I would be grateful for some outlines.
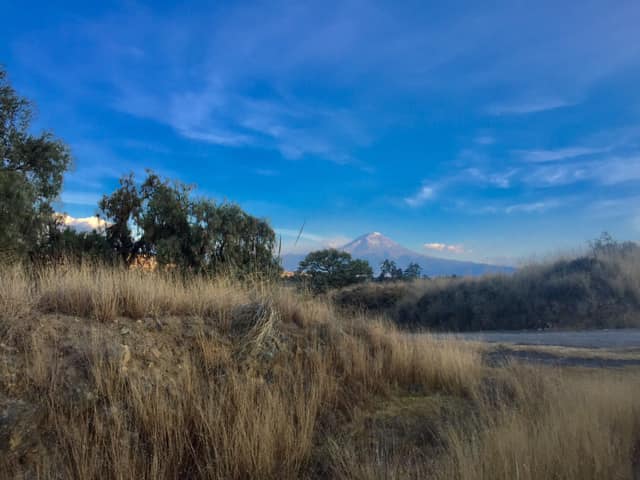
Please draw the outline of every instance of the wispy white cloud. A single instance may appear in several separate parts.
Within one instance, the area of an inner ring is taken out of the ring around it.
[[[271,169],[267,169],[257,168],[258,169],[253,169],[253,173],[260,176],[269,177],[274,177],[279,175],[279,172],[275,170]]]
[[[509,188],[512,184],[513,180],[519,172],[519,169],[515,168],[511,168],[503,172],[485,172],[477,168],[473,167],[465,170],[466,175],[471,178],[474,182],[489,185],[503,189]],[[463,178],[459,179],[463,181]]]
[[[499,203],[480,205],[474,203],[464,202],[458,202],[457,209],[464,211],[466,213],[476,215],[502,215],[525,214],[539,214],[554,209],[569,205],[576,200],[574,196],[568,196],[563,198],[548,198],[535,201],[524,201],[520,203]]]
[[[500,116],[501,115],[521,115],[544,112],[574,105],[576,103],[564,99],[556,98],[544,98],[535,100],[527,99],[519,102],[515,102],[491,105],[487,108],[487,112],[492,115]]]
[[[198,140],[217,145],[226,146],[233,146],[233,147],[250,145],[253,143],[253,139],[247,135],[237,134],[229,131],[225,131],[213,128],[200,127],[191,129],[185,128],[178,128],[178,132],[187,138],[195,140]]]
[[[422,205],[429,200],[434,198],[435,194],[435,190],[433,186],[428,185],[424,185],[413,195],[405,198],[404,201],[408,206],[413,207],[418,207]]]
[[[605,185],[614,185],[632,181],[640,181],[640,154],[626,156],[616,156],[603,159],[590,168],[590,176],[595,180]]]
[[[522,183],[540,187],[556,187],[573,184],[577,182],[588,180],[592,175],[587,167],[581,164],[572,164],[574,165],[554,166],[547,166],[534,169],[521,179]]]
[[[497,142],[494,136],[490,135],[478,135],[474,140],[475,143],[479,145],[491,145]]]
[[[559,206],[560,202],[556,200],[543,200],[545,201],[540,201],[528,203],[521,203],[509,205],[504,208],[504,212],[508,214],[519,213],[540,213]]]
[[[598,154],[607,151],[608,148],[567,147],[567,148],[549,150],[520,150],[513,152],[520,156],[525,162],[538,163],[550,162],[584,156]]]
[[[429,250],[433,250],[441,252],[446,252],[450,253],[457,254],[469,253],[461,244],[453,245],[442,243],[434,242],[432,243],[425,243],[422,247]]]
[[[640,181],[640,154],[625,156],[607,156],[584,162],[573,162],[561,165],[545,165],[531,170],[521,179],[523,183],[543,187],[556,187],[573,184],[579,182],[589,182],[606,186],[616,185],[628,182]]]

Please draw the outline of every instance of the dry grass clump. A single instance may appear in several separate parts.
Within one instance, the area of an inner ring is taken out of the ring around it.
[[[270,383],[259,377],[251,376],[227,363],[219,365],[220,371],[205,375],[201,368],[205,363],[193,351],[177,363],[178,375],[167,378],[150,378],[132,369],[125,375],[122,370],[122,359],[110,358],[103,353],[102,358],[91,365],[91,385],[96,396],[80,404],[61,403],[62,392],[52,392],[48,399],[48,415],[41,426],[53,436],[55,445],[64,456],[58,462],[52,452],[39,457],[38,470],[47,471],[46,478],[56,478],[56,472],[63,472],[62,478],[295,478],[309,456],[319,411],[325,401],[330,401],[332,390],[331,380],[321,363],[299,359],[275,375]]]
[[[361,320],[354,329],[357,334],[354,338],[367,340],[348,349],[365,348],[362,368],[368,371],[378,372],[382,377],[395,379],[399,385],[413,385],[419,387],[425,385],[432,389],[461,394],[471,394],[482,375],[482,363],[479,349],[468,342],[463,342],[442,338],[437,339],[429,335],[413,335],[398,330],[392,323],[382,320]],[[372,352],[375,362],[371,364],[366,351]]]
[[[16,266],[7,266],[0,269],[0,318],[7,318],[22,317],[29,314],[31,311],[33,299],[31,282],[23,268]]]
[[[507,408],[504,403],[496,408],[495,403],[483,398],[480,413],[466,421],[464,426],[449,427],[443,434],[447,443],[447,450],[435,473],[435,478],[484,479],[595,479],[610,478],[631,479],[639,476],[640,418],[640,376],[636,373],[616,374],[609,372],[592,372],[581,374],[544,370],[545,379],[537,375],[517,370],[509,376],[509,382],[529,398],[519,398],[515,408]]]
[[[640,390],[640,374],[634,373],[556,371],[552,369],[515,366],[498,370],[490,381],[476,390],[473,400],[459,405],[456,397],[425,396],[398,397],[395,410],[386,408],[365,415],[329,444],[333,478],[346,479],[419,479],[426,478],[454,480],[494,479],[499,480],[524,479],[596,480],[606,478],[635,479],[640,477],[640,406],[637,400]]]
[[[134,319],[172,315],[177,316],[193,316],[221,318],[235,306],[245,302],[247,289],[228,279],[210,279],[203,277],[183,277],[175,273],[148,272],[113,268],[97,268],[89,266],[62,268],[49,268],[38,273],[36,281],[36,294],[38,307],[41,311],[60,313],[105,321],[110,321],[120,317],[126,317]]]
[[[340,444],[331,441],[329,451],[333,468],[331,477],[336,479],[351,480],[389,480],[426,479],[430,477],[433,470],[431,460],[419,451],[405,448],[402,438],[384,436],[384,432],[379,432],[379,437],[371,442],[364,445]]]

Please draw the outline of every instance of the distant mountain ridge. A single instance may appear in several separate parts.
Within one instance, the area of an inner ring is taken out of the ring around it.
[[[367,260],[377,275],[380,264],[386,259],[392,260],[401,268],[406,268],[409,263],[416,263],[421,266],[423,274],[430,276],[447,276],[451,275],[466,276],[475,276],[490,273],[509,273],[516,270],[512,267],[495,265],[435,257],[421,254],[407,248],[378,232],[373,232],[362,235],[338,249],[348,252],[355,258]],[[291,271],[296,270],[300,261],[304,258],[306,254],[284,254],[283,259],[283,265],[285,269]]]

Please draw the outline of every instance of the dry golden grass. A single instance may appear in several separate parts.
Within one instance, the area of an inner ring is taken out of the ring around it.
[[[508,381],[515,392],[517,408],[505,408],[505,402],[496,410],[495,402],[486,398],[481,399],[479,414],[467,421],[464,427],[451,427],[443,434],[447,439],[447,452],[443,461],[439,464],[435,478],[490,479],[569,479],[638,478],[640,435],[640,375],[633,373],[618,375],[608,372],[590,372],[586,374],[551,371],[526,371],[516,369],[509,373]]]
[[[341,318],[327,302],[302,296],[278,285],[178,277],[166,274],[83,267],[28,272],[15,268],[0,271],[0,478],[84,479],[267,478],[607,478],[606,471],[616,474],[608,478],[630,478],[639,429],[639,377],[632,375],[574,375],[529,368],[489,368],[483,364],[480,350],[472,344],[401,333],[383,319]],[[411,394],[413,408],[438,397],[448,406],[413,420],[409,409],[398,409],[413,436],[429,433],[430,445],[410,441],[406,428],[391,434],[384,428],[369,435],[365,443],[341,432],[388,399],[401,398]]]

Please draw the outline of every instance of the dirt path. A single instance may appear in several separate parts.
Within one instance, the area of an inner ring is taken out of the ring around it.
[[[499,366],[512,359],[528,362],[559,366],[585,367],[596,368],[619,368],[631,366],[640,366],[640,358],[613,358],[588,356],[589,352],[585,351],[585,356],[579,356],[574,354],[568,355],[557,354],[533,349],[513,349],[505,346],[501,346],[487,352],[485,357],[490,365]]]
[[[599,368],[620,368],[630,366],[640,366],[640,329],[614,329],[610,330],[562,331],[495,331],[459,333],[446,335],[467,340],[485,342],[489,347],[485,356],[489,364],[500,365],[511,359],[543,364],[561,366],[573,366]]]
[[[614,329],[608,330],[564,331],[494,331],[461,333],[452,335],[460,338],[494,343],[522,345],[535,345],[592,348],[624,349],[636,348],[640,349],[640,329]]]

